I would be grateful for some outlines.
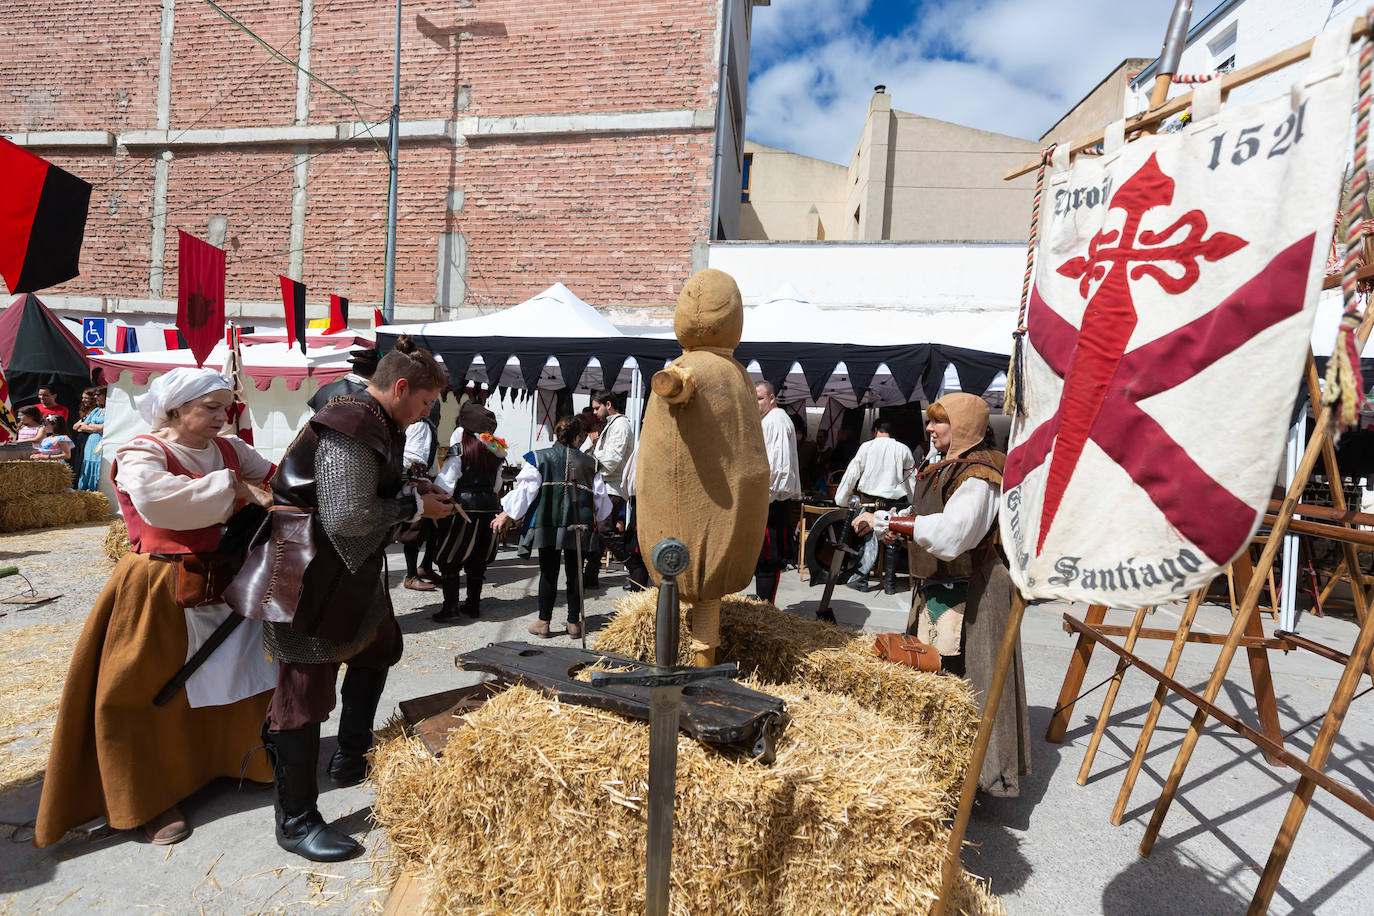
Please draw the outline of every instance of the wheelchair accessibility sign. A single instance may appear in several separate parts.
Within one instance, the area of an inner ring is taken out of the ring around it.
[[[86,348],[101,351],[105,348],[106,319],[102,318],[82,319],[82,343]]]

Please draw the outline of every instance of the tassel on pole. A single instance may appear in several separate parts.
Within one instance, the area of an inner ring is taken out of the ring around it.
[[[1052,145],[1041,151],[1041,162],[1037,172],[1028,242],[1027,258],[1019,309],[1017,328],[1014,333],[1013,348],[1007,371],[1007,381],[1003,405],[1004,415],[1025,417],[1024,390],[1024,353],[1028,300],[1034,272],[1035,253],[1038,237],[1038,224],[1043,188],[1044,173],[1056,146]]]
[[[1367,38],[1360,47],[1354,161],[1355,169],[1351,191],[1355,205],[1345,237],[1346,249],[1342,266],[1341,284],[1345,309],[1329,363],[1321,400],[1323,405],[1336,407],[1337,433],[1357,424],[1360,409],[1370,405],[1365,396],[1356,334],[1363,317],[1357,298],[1357,271],[1361,255],[1365,221],[1369,214],[1368,194],[1369,182],[1367,158],[1371,101],[1371,63],[1374,59],[1374,45]]]

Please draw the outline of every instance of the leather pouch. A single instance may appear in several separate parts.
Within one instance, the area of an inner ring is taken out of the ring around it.
[[[246,618],[283,623],[291,623],[299,603],[306,569],[316,554],[312,512],[288,506],[273,506],[250,542],[246,559],[234,579],[224,591],[223,600],[235,611]]]
[[[941,667],[941,656],[934,647],[914,637],[899,633],[887,633],[877,635],[873,649],[874,654],[885,660],[902,664],[927,672],[938,672]]]
[[[176,600],[182,608],[197,608],[222,602],[224,591],[234,577],[232,565],[220,554],[185,554],[174,557],[177,563],[176,581]]]

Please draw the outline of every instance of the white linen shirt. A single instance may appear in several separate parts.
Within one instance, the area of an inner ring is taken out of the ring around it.
[[[996,519],[999,503],[1000,487],[980,478],[969,478],[959,485],[940,513],[920,516],[915,519],[912,539],[938,559],[949,561],[976,547],[988,533]],[[886,532],[889,517],[909,517],[915,512],[911,507],[893,513],[881,512],[875,513],[875,531],[880,535]]]
[[[622,481],[623,470],[635,443],[630,433],[631,421],[623,414],[617,414],[608,418],[602,430],[592,453],[598,463],[599,469],[603,475],[610,494],[623,499],[627,498]]]
[[[204,475],[196,479],[173,474],[167,469],[166,454],[159,445],[144,438],[136,438],[118,448],[115,484],[127,494],[141,517],[151,526],[172,530],[194,530],[224,523],[233,512],[236,490],[234,472],[225,466],[218,448],[212,441],[200,450],[174,443],[153,434],[168,448],[187,471]],[[254,483],[261,482],[271,470],[271,463],[237,436],[224,436],[237,455],[243,479]]]
[[[762,417],[763,436],[770,469],[769,494],[770,502],[801,499],[801,491],[798,453],[795,428],[788,414],[781,408],[775,407]]]
[[[915,460],[911,450],[901,442],[889,436],[877,436],[861,445],[848,466],[836,493],[835,504],[844,507],[856,492],[892,500],[911,499],[913,495]]]
[[[426,465],[426,470],[432,477],[435,472],[437,460],[437,449],[435,453],[436,462],[429,462],[430,449],[434,439],[434,434],[426,420],[417,420],[406,428],[403,458],[407,471],[412,464]]]
[[[446,459],[434,481],[435,484],[451,495],[454,490],[463,470],[462,459],[462,444],[463,428],[457,427],[451,438]],[[499,493],[502,485],[502,474],[497,472],[492,490]]]

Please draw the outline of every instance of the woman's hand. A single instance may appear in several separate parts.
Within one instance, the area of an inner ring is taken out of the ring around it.
[[[255,504],[265,509],[270,509],[274,503],[273,496],[267,488],[255,485],[239,480],[236,484],[235,493],[236,499]]]
[[[502,511],[491,521],[491,527],[494,533],[498,536],[504,536],[512,521],[506,512]]]

